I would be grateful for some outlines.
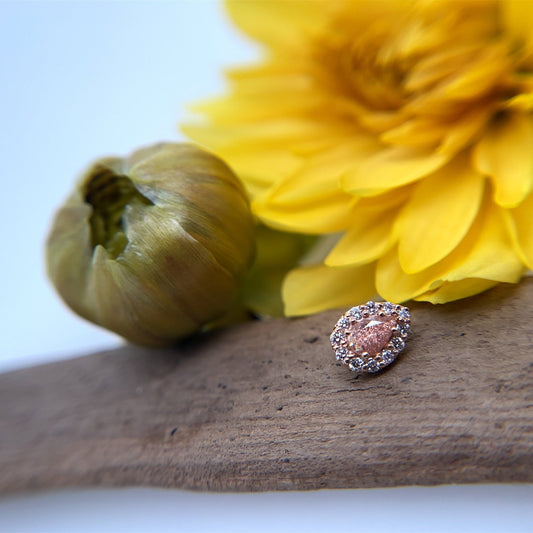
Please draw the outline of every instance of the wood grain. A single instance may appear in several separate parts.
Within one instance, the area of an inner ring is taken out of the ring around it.
[[[68,486],[142,485],[209,490],[242,491],[395,486],[399,485],[488,482],[533,482],[533,279],[516,286],[503,286],[475,298],[444,306],[412,305],[414,333],[403,356],[388,370],[373,377],[357,377],[336,362],[327,339],[339,312],[328,312],[305,319],[254,322],[189,341],[178,349],[158,351],[129,347],[0,375],[0,493]]]

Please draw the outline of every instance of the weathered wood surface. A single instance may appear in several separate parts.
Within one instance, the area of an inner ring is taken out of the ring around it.
[[[190,342],[179,349],[159,351],[131,347],[0,375],[0,493],[65,486],[145,485],[199,489],[249,491],[485,482],[533,482],[533,280],[526,280],[518,287],[501,287],[475,298],[444,306],[412,305],[414,334],[406,351],[390,369],[373,377],[357,377],[336,363],[329,344],[328,334],[340,313],[329,312],[305,319],[250,323]]]

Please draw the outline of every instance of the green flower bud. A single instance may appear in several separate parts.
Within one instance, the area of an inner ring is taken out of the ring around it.
[[[117,333],[135,343],[145,345],[165,345],[189,334],[220,317],[229,309],[252,259],[254,244],[254,224],[245,192],[237,178],[222,160],[190,144],[161,144],[135,151],[128,159],[108,158],[95,162],[82,177],[75,190],[56,214],[47,245],[47,264],[49,277],[65,302],[79,315]]]

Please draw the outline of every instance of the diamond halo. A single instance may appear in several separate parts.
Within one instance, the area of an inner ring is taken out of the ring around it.
[[[393,362],[404,349],[406,340],[410,333],[410,313],[407,307],[386,302],[368,302],[364,305],[353,307],[340,317],[330,337],[331,343],[337,359],[351,370],[357,374],[374,373],[378,372]]]

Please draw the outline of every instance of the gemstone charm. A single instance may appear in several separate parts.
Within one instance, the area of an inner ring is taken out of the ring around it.
[[[392,363],[405,346],[405,342],[410,332],[410,314],[408,308],[400,305],[395,305],[389,302],[368,302],[364,305],[353,307],[342,316],[337,323],[330,337],[332,346],[338,360],[357,374],[377,372]]]

